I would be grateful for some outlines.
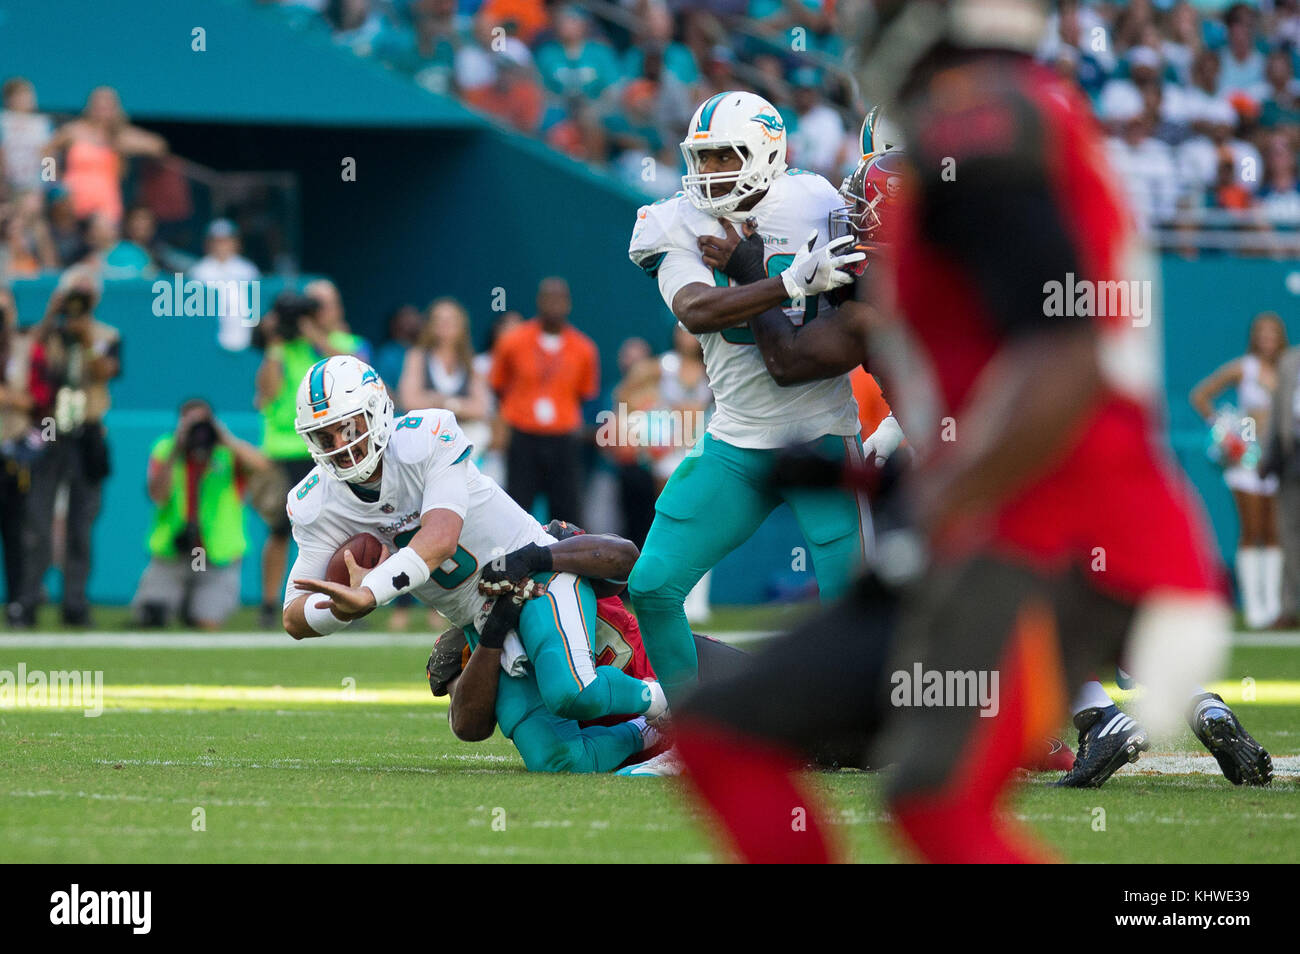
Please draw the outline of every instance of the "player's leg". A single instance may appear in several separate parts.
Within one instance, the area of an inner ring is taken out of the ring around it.
[[[563,718],[547,710],[534,676],[515,678],[504,674],[500,676],[496,709],[498,725],[515,746],[529,771],[590,773],[612,771],[628,758],[642,751],[645,746],[643,734],[644,719],[607,728],[601,727],[581,728],[576,720]]]
[[[590,583],[571,574],[539,575],[538,579],[547,582],[547,594],[525,604],[521,612],[518,632],[536,676],[541,697],[550,713],[569,719],[590,720],[610,715],[637,715],[647,712],[656,701],[649,684],[626,674],[613,666],[597,666],[594,660],[591,635],[597,618],[596,599]]]
[[[882,692],[897,608],[896,596],[872,581],[862,579],[843,600],[824,609],[716,682],[704,680],[703,654],[701,687],[675,716],[675,742],[693,788],[717,814],[739,856],[750,862],[811,862],[831,860],[831,848],[814,807],[818,799],[800,782],[799,771],[829,745],[856,753],[859,763],[879,721]]]
[[[841,489],[787,489],[782,494],[790,506],[808,545],[821,599],[828,602],[838,599],[862,570],[874,544],[871,514],[866,496]],[[820,450],[829,457],[851,466],[860,466],[864,460],[858,436],[845,437],[828,435],[818,442]]]
[[[750,537],[779,501],[776,495],[765,486],[771,452],[735,448],[706,434],[694,454],[687,456],[672,475],[658,499],[655,517],[641,554],[630,577],[628,591],[636,611],[648,657],[671,701],[697,681],[697,661],[692,632],[682,604],[698,580],[729,552]]]
[[[1048,860],[1049,855],[1018,825],[1002,814],[1002,804],[1017,769],[1033,745],[1056,729],[1065,711],[1067,688],[1071,684],[1057,626],[1055,593],[1050,585],[1028,569],[983,557],[931,573],[901,630],[898,650],[890,664],[895,687],[880,750],[881,760],[897,765],[886,791],[887,802],[909,844],[927,861],[954,863],[998,863]],[[927,702],[917,683],[954,674],[973,673],[991,692],[975,698],[941,698],[938,704]]]

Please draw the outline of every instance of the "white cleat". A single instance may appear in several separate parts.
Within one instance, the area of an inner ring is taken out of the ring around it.
[[[683,773],[683,765],[674,748],[669,750],[649,760],[617,770],[616,775],[630,777],[665,777],[678,776]]]
[[[650,700],[649,706],[642,714],[648,722],[654,723],[666,714],[669,708],[666,696],[658,680],[643,680],[648,688]]]

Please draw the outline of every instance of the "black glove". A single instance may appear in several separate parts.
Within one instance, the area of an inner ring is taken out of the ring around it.
[[[553,565],[553,556],[548,547],[530,543],[512,552],[493,559],[484,567],[481,576],[482,581],[489,584],[505,583],[514,584],[534,574],[551,570]]]
[[[426,666],[426,670],[432,694],[437,698],[448,694],[448,684],[462,672],[464,655],[467,641],[463,631],[459,628],[453,628],[443,633],[436,642]]]
[[[522,606],[522,601],[517,601],[510,595],[497,598],[487,618],[479,631],[479,646],[490,649],[501,649],[508,633],[517,627]]]
[[[747,237],[742,239],[732,252],[722,270],[729,277],[734,279],[741,285],[753,283],[767,278],[764,243],[756,231]]]

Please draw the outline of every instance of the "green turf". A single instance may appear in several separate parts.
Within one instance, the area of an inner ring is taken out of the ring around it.
[[[74,710],[0,708],[0,861],[708,861],[719,857],[697,810],[681,801],[675,783],[610,777],[528,775],[504,738],[471,746],[450,736],[443,706],[428,696],[423,680],[424,650],[417,647],[338,647],[321,641],[267,649],[0,649],[0,668],[103,670],[107,709],[96,719]],[[1235,789],[1218,776],[1118,776],[1099,792],[1049,789],[1047,775],[1033,778],[1012,806],[1065,856],[1078,861],[1295,861],[1300,855],[1300,788],[1292,778],[1263,791]],[[1258,681],[1260,703],[1237,708],[1253,732],[1279,757],[1300,753],[1300,704],[1292,691],[1300,677],[1300,649],[1240,648],[1234,656],[1230,688],[1247,675]],[[845,772],[814,777],[835,827],[855,861],[897,860],[880,808],[878,774]],[[206,830],[194,831],[198,808],[203,809]],[[1190,735],[1172,748],[1196,750]],[[1094,829],[1102,808],[1106,830]]]

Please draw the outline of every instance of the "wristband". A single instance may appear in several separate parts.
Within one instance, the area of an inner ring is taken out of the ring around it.
[[[522,548],[521,554],[530,573],[550,572],[553,568],[553,553],[549,546],[532,543]]]
[[[328,606],[319,609],[315,604],[320,600],[319,594],[308,594],[304,609],[304,617],[309,627],[315,632],[322,636],[326,636],[344,629],[349,625],[350,621],[339,619]]]
[[[360,585],[371,590],[378,606],[386,605],[398,596],[427,582],[431,574],[428,565],[410,546],[401,549],[366,574]]]

